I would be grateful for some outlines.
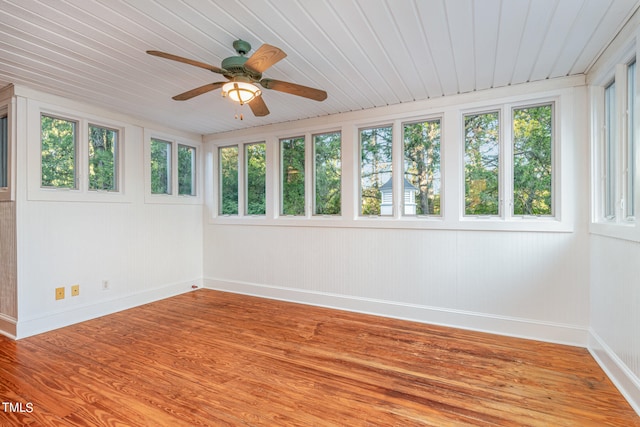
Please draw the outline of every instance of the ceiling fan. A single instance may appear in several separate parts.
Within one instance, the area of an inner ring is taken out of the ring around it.
[[[222,97],[228,97],[241,104],[248,104],[255,116],[268,116],[269,111],[262,97],[262,91],[255,85],[258,84],[264,88],[282,92],[318,101],[323,101],[328,97],[325,91],[289,82],[274,79],[262,78],[262,73],[279,61],[286,57],[286,53],[274,46],[264,44],[248,58],[246,54],[251,50],[251,46],[247,41],[237,40],[232,44],[238,56],[232,56],[223,60],[220,68],[202,62],[155,50],[148,50],[148,54],[188,64],[209,70],[222,75],[229,80],[211,83],[174,96],[174,100],[183,101],[222,87]]]

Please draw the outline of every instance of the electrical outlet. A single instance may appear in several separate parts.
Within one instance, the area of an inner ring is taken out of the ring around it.
[[[65,298],[65,288],[63,287],[59,287],[55,289],[55,296],[56,300],[60,300]]]
[[[110,285],[108,280],[102,280],[102,290],[108,290],[110,289]]]
[[[74,296],[78,296],[79,294],[79,285],[76,284],[71,286],[71,295]]]

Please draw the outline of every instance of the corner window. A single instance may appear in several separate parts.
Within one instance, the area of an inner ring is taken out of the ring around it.
[[[314,157],[314,184],[315,188],[314,209],[314,215],[341,215],[341,133],[338,132],[314,135],[313,139]]]
[[[246,179],[246,215],[266,215],[266,143],[254,143],[245,145]]]
[[[219,171],[220,175],[219,184],[219,215],[237,215],[239,211],[238,204],[238,145],[234,146],[224,147],[219,148]]]
[[[553,104],[544,105],[513,109],[512,117],[513,139],[513,216],[519,216],[553,216],[552,166],[553,140]]]
[[[360,130],[360,150],[361,154],[360,171],[360,215],[389,216],[393,214],[393,208],[392,159],[392,126]]]
[[[172,143],[170,142],[152,138],[150,143],[151,151],[151,194],[171,194],[171,184],[172,180],[171,175],[172,170],[171,166],[172,162],[171,158],[172,148]]]
[[[474,216],[500,216],[500,132],[499,111],[485,113],[468,115],[464,116],[464,135],[465,141],[464,164],[465,192],[465,215]]]
[[[180,144],[178,146],[178,195],[195,196],[196,194],[196,148]]]
[[[430,215],[437,216],[441,215],[441,173],[440,169],[441,159],[440,149],[441,135],[441,123],[440,119],[404,124],[403,128],[404,174],[403,197],[403,215]]]
[[[297,138],[280,139],[281,172],[281,215],[288,215],[301,216],[305,215],[305,137],[295,137]]]
[[[76,177],[77,169],[77,122],[42,114],[41,117],[41,186],[47,188],[77,189],[77,181]]]
[[[9,165],[8,152],[8,119],[7,115],[3,115],[5,116],[0,116],[0,188],[8,188],[8,169]]]
[[[117,163],[118,138],[119,132],[116,130],[94,125],[89,125],[88,151],[89,161],[89,190],[118,191],[117,174],[118,161]]]

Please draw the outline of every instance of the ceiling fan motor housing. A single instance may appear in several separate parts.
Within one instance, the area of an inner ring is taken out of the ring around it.
[[[231,80],[235,77],[241,76],[245,76],[255,81],[260,80],[262,76],[261,73],[256,73],[249,70],[244,67],[244,65],[249,58],[242,56],[233,56],[227,58],[222,61],[221,66],[225,71],[224,76]]]

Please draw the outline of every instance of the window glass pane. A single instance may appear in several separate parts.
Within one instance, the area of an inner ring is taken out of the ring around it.
[[[615,178],[616,168],[615,143],[617,138],[616,125],[615,85],[615,81],[605,88],[605,136],[604,159],[604,217],[607,219],[615,219]]]
[[[315,175],[315,191],[314,214],[321,215],[340,215],[341,211],[341,132],[316,135],[314,137]]]
[[[0,188],[8,187],[8,129],[7,125],[8,121],[7,115],[3,117],[0,117]]]
[[[231,146],[229,147],[223,147],[219,149],[220,190],[219,211],[221,215],[238,215],[238,146]]]
[[[151,139],[151,190],[152,194],[171,194],[171,142],[154,139]]]
[[[304,137],[296,137],[298,138],[283,139],[280,141],[281,153],[281,184],[282,190],[281,201],[281,215],[305,215],[305,141]]]
[[[441,211],[440,192],[441,183],[440,164],[440,148],[441,126],[440,119],[408,124],[403,125],[405,179],[403,187],[404,215],[440,215]]]
[[[480,114],[468,115],[464,117],[465,135],[465,215],[499,215],[499,112],[494,112]]]
[[[196,194],[195,183],[196,163],[196,148],[194,147],[183,145],[178,145],[178,195],[186,195],[195,196]]]
[[[117,191],[117,175],[116,171],[117,165],[117,158],[118,132],[119,131],[89,124],[89,190],[96,190]]]
[[[251,215],[264,215],[266,211],[266,143],[246,144],[246,195],[247,199],[246,208],[246,214]]]
[[[543,105],[513,110],[513,152],[514,162],[513,169],[514,176],[513,215],[552,215],[552,142],[553,110],[552,105]]]
[[[360,135],[361,163],[361,207],[360,214],[365,215],[392,215],[392,127],[385,127],[361,130]]]
[[[67,188],[76,189],[76,131],[77,123],[73,121],[42,115],[41,118],[41,186],[46,187]]]
[[[627,91],[628,113],[627,150],[627,159],[626,194],[626,216],[629,220],[635,216],[635,188],[634,184],[636,172],[635,163],[635,137],[636,115],[635,111],[636,107],[636,62],[634,61],[628,66],[627,80],[628,84]]]

